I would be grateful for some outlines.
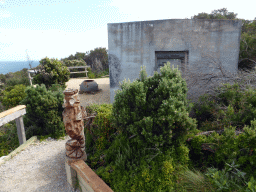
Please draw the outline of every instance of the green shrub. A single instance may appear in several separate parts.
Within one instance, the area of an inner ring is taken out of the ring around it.
[[[133,142],[121,133],[116,138],[111,146],[108,150],[103,153],[106,154],[105,162],[106,160],[106,167],[99,167],[95,172],[115,191],[173,191],[176,181],[176,177],[173,173],[177,171],[174,165],[174,161],[172,157],[176,157],[175,150],[171,150],[173,151],[167,155],[149,148],[141,148],[144,146],[138,146],[134,147],[130,142]],[[188,154],[188,149],[184,153]]]
[[[86,152],[90,154],[94,155],[94,158],[88,158],[89,160],[88,161],[92,167],[98,166],[98,162],[100,158],[99,153],[108,148],[113,140],[114,140],[114,138],[112,134],[116,132],[116,129],[111,126],[110,123],[110,118],[112,111],[112,104],[100,104],[102,105],[92,104],[94,105],[87,106],[86,110],[88,114],[90,114],[96,112],[96,116],[93,121],[90,127],[85,126],[84,133],[85,131],[86,143]],[[96,154],[94,153],[99,152]]]
[[[171,159],[167,161],[160,158],[158,162],[154,161],[151,162],[151,167],[148,167],[148,163],[144,160],[141,160],[141,162],[136,171],[118,171],[111,173],[115,175],[111,187],[114,191],[134,191],[132,192],[139,191],[174,191],[174,186],[173,177],[174,167]]]
[[[96,166],[95,160],[101,155],[106,154],[105,158],[101,162],[116,168],[112,175],[118,175],[112,177],[113,185],[114,190],[126,191],[132,189],[139,189],[147,191],[154,186],[159,186],[159,181],[162,185],[162,190],[169,191],[174,186],[173,182],[174,178],[169,178],[172,174],[167,174],[165,179],[161,179],[161,174],[148,176],[154,179],[148,186],[145,186],[145,181],[137,183],[134,179],[142,178],[141,180],[148,180],[149,178],[143,178],[141,171],[144,172],[150,167],[139,169],[140,165],[143,165],[142,159],[148,164],[157,162],[163,165],[164,159],[172,157],[175,165],[179,163],[187,166],[189,162],[189,150],[184,144],[186,134],[196,129],[196,122],[188,117],[188,112],[191,106],[187,107],[186,94],[186,84],[179,74],[177,69],[172,70],[167,65],[161,69],[162,75],[155,73],[152,78],[146,78],[145,70],[140,73],[141,79],[129,84],[125,82],[120,86],[122,90],[116,93],[115,100],[113,104],[111,119],[111,126],[115,127],[118,133],[114,138],[109,148],[104,151],[98,151],[90,158],[94,160]],[[132,175],[135,177],[129,177],[125,179],[126,175]],[[119,183],[121,175],[123,182]],[[158,170],[161,167],[158,163]],[[105,175],[109,174],[103,171]],[[176,169],[173,166],[172,170]]]
[[[6,83],[6,76],[4,74],[0,74],[0,82],[2,83]]]
[[[2,126],[1,125],[0,136],[0,157],[3,156],[7,156],[10,152],[14,150],[19,146],[19,142],[18,137],[16,123],[15,121],[10,121],[12,122],[7,123]]]
[[[59,84],[65,88],[66,88],[65,82],[66,83],[70,78],[70,73],[68,69],[65,65],[61,64],[63,63],[57,60],[59,59],[49,59],[47,57],[41,60],[40,59],[39,70],[33,78],[33,84],[40,84],[38,85],[45,84],[47,89],[53,85],[51,84]]]
[[[13,73],[10,75],[7,74],[2,76],[3,82],[5,85],[6,86],[13,86],[17,85],[22,84],[26,86],[29,86],[30,84],[27,71],[27,68],[25,68],[20,71],[16,71],[18,72]]]
[[[256,147],[256,120],[253,121],[251,121],[251,127],[244,126],[244,132],[236,136],[235,133],[235,127],[224,127],[224,131],[221,136],[215,132],[208,136],[201,135],[194,137],[189,147],[190,151],[197,155],[192,157],[190,153],[190,158],[193,163],[195,167],[199,167],[203,166],[208,167],[213,167],[219,170],[230,169],[228,164],[232,164],[235,159],[239,165],[238,169],[245,173],[246,173],[245,178],[247,180],[252,176],[256,178],[255,172],[253,171],[256,167],[254,162],[256,162],[256,154],[253,152]],[[201,151],[201,147],[203,143],[209,144],[211,149],[215,151],[214,153],[209,153]]]
[[[4,106],[6,110],[11,108],[15,107],[20,104],[20,103],[26,96],[25,90],[26,86],[21,84],[20,85],[16,85],[9,90],[7,89],[3,91],[3,94],[2,103]]]
[[[91,72],[92,73],[88,73],[88,78],[91,79],[95,79],[95,74]]]
[[[93,122],[90,127],[85,127],[85,131],[86,133],[90,133],[91,136],[93,136],[93,140],[96,141],[100,136],[101,135],[105,137],[107,136],[102,134],[107,134],[107,129],[109,129],[109,122],[106,122],[110,113],[112,113],[108,111],[111,111],[111,105],[109,105],[110,109],[108,109],[108,107],[100,105],[101,106],[94,104],[90,106],[89,106],[91,110],[93,107],[93,111],[97,113],[96,118],[94,118]],[[92,143],[88,142],[87,141],[86,145],[88,149],[89,154],[95,146],[93,147],[89,145]],[[87,111],[89,111],[88,108],[87,106]],[[100,149],[101,149],[101,147],[97,148]],[[91,113],[91,112],[92,111],[88,112]],[[86,130],[87,128],[87,132]]]
[[[113,118],[112,120],[116,127],[121,127],[123,132],[127,133],[129,136],[136,135],[135,140],[139,143],[143,143],[152,146],[156,144],[164,151],[173,145],[178,146],[184,142],[185,136],[190,130],[196,129],[196,121],[188,116],[191,106],[187,107],[186,95],[187,89],[185,80],[183,80],[178,69],[172,69],[166,65],[161,68],[162,75],[155,72],[154,76],[146,79],[136,80],[132,83],[124,82],[121,86],[121,90],[116,91],[115,99],[113,106]]]
[[[196,103],[193,109],[196,113],[196,118],[198,122],[198,129],[204,131],[215,130],[219,130],[226,126],[234,126],[241,129],[245,125],[250,125],[250,121],[255,117],[256,113],[255,106],[256,108],[256,93],[254,89],[248,88],[247,90],[243,91],[239,88],[238,84],[231,85],[225,84],[221,87],[217,88],[217,92],[216,97],[211,96],[206,94],[200,97],[201,104]]]
[[[27,95],[21,103],[26,105],[26,114],[24,117],[24,124],[26,128],[30,127],[34,127],[32,135],[27,136],[29,139],[31,136],[38,135],[38,136],[43,135],[43,136],[51,134],[55,138],[61,137],[65,135],[65,128],[62,119],[62,114],[63,110],[62,106],[64,99],[63,89],[57,88],[57,85],[54,85],[52,89],[58,90],[53,92],[51,90],[47,90],[44,84],[40,86],[33,87],[31,86],[27,87],[25,91]],[[26,134],[30,134],[27,131]]]
[[[26,86],[29,86],[30,84],[28,77],[21,77],[23,78],[13,77],[15,78],[8,79],[6,82],[6,86],[13,86],[17,85],[22,84]]]

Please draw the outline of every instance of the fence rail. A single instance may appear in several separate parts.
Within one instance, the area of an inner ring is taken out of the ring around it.
[[[0,113],[0,126],[1,126],[13,120],[15,120],[16,121],[18,137],[19,139],[19,144],[21,145],[26,142],[26,137],[24,127],[23,119],[23,115],[26,114],[26,105],[19,105],[15,107]]]
[[[84,68],[84,71],[75,72],[69,72],[72,73],[86,73],[86,78],[87,76],[87,72],[89,72],[85,69],[89,67],[90,66],[75,66],[73,67],[68,67],[69,71],[70,71],[70,69],[76,68],[74,69],[79,68]]]

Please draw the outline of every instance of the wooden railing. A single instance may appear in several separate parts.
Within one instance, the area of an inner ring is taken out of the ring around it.
[[[80,68],[84,68],[84,71],[75,72],[69,72],[72,73],[86,73],[86,78],[87,76],[87,72],[89,72],[85,69],[89,67],[90,66],[75,66],[73,67],[68,67],[69,71],[70,71],[70,69]]]
[[[1,126],[13,120],[15,120],[16,121],[18,137],[19,139],[19,144],[21,145],[25,143],[26,142],[26,138],[23,121],[23,115],[26,114],[26,105],[19,105],[15,107],[0,113],[0,126]]]

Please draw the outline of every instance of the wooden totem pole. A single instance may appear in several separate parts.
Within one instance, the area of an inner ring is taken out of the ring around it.
[[[66,148],[66,159],[69,160],[79,160],[81,159],[85,161],[87,160],[87,156],[85,150],[85,144],[84,127],[84,123],[83,118],[84,120],[87,115],[86,110],[82,107],[80,106],[80,102],[78,98],[78,90],[76,89],[68,89],[64,91],[65,97],[64,106],[65,108],[62,114],[66,132],[70,137],[71,139],[67,141],[65,146]]]

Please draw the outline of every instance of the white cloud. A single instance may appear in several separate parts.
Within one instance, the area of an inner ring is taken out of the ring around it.
[[[11,17],[11,13],[8,11],[1,9],[0,12],[0,18],[7,18]]]
[[[245,8],[241,7],[241,3],[239,1],[235,2],[230,0],[226,1],[220,0],[215,0],[213,4],[211,3],[205,4],[205,1],[201,0],[187,1],[189,0],[181,1],[159,0],[158,1],[148,0],[131,0],[125,3],[119,0],[111,0],[110,6],[118,8],[119,12],[125,14],[129,15],[126,21],[119,21],[122,22],[138,21],[149,20],[174,19],[183,19],[187,18],[189,19],[193,16],[199,13],[204,12],[210,14],[214,10],[225,8],[227,8],[228,12],[233,12],[238,14],[238,18],[252,19],[255,17],[254,12],[254,6],[249,6]],[[253,4],[255,0],[249,0],[248,5]],[[193,7],[193,9],[190,8]]]
[[[1,43],[14,43],[0,52],[0,58],[5,59],[5,55],[12,55],[14,52],[18,60],[26,60],[26,54],[25,50],[27,49],[31,60],[39,60],[47,56],[49,58],[58,58],[58,59],[66,57],[77,52],[84,52],[92,50],[97,47],[106,47],[108,50],[107,26],[105,26],[100,28],[83,32],[67,32],[60,30],[46,30],[38,31],[40,30],[18,29],[6,29],[0,28],[1,33],[0,34]]]

